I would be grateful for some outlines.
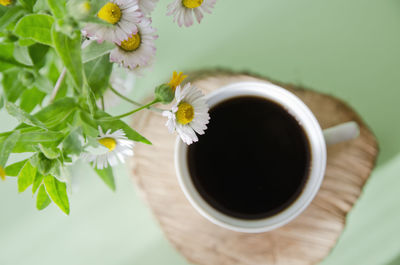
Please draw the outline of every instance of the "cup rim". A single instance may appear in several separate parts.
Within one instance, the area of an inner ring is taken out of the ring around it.
[[[250,233],[258,233],[273,230],[286,224],[295,218],[307,208],[317,193],[323,180],[326,166],[326,146],[321,127],[311,110],[296,96],[292,93],[283,88],[271,83],[251,82],[238,82],[220,88],[206,95],[207,102],[211,108],[219,103],[232,98],[243,96],[256,96],[265,98],[273,101],[279,104],[289,112],[299,123],[303,128],[309,141],[311,157],[309,174],[305,185],[300,195],[288,207],[276,214],[268,217],[254,220],[241,219],[227,215],[217,210],[207,202],[203,198],[196,189],[191,179],[186,159],[186,153],[187,145],[182,142],[178,136],[175,145],[175,168],[179,184],[186,197],[194,208],[204,217],[215,224],[234,231]]]

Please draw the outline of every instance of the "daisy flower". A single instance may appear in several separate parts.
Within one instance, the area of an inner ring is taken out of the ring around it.
[[[139,7],[142,12],[146,15],[149,15],[154,9],[156,5],[159,0],[139,0]]]
[[[203,17],[203,12],[211,13],[211,9],[215,6],[216,0],[174,0],[174,2],[170,3],[167,8],[167,15],[173,15],[173,22],[177,21],[179,26],[185,25],[187,27],[192,26],[194,21],[193,17],[193,13],[196,18],[199,24]]]
[[[0,5],[7,6],[11,4],[12,2],[12,0],[0,0]]]
[[[125,135],[124,130],[120,129],[112,133],[110,128],[105,134],[99,125],[99,132],[100,136],[96,139],[100,145],[106,148],[100,148],[102,149],[98,154],[88,153],[84,154],[84,159],[88,162],[93,162],[93,166],[101,170],[108,167],[108,165],[113,166],[118,165],[118,160],[123,163],[125,162],[125,156],[133,156],[133,150],[134,142],[128,139]]]
[[[145,18],[137,26],[139,31],[135,34],[132,34],[129,38],[121,42],[115,49],[111,51],[110,56],[110,61],[113,62],[118,63],[129,69],[134,70],[151,65],[155,55],[156,49],[154,41],[159,37],[155,34],[156,30],[151,26],[151,19]]]
[[[139,8],[138,0],[111,0],[103,6],[99,11],[97,15],[99,18],[109,23],[111,25],[105,25],[90,23],[82,30],[89,37],[96,37],[99,42],[101,42],[105,40],[119,44],[133,34],[137,34],[138,30],[136,24],[140,23],[143,18],[143,14]]]
[[[208,124],[210,118],[208,112],[209,108],[203,95],[200,90],[188,83],[184,87],[182,91],[180,85],[176,88],[175,95],[176,102],[173,106],[171,111],[164,111],[162,115],[168,118],[166,125],[168,129],[171,133],[175,131],[178,133],[183,142],[189,145],[194,142],[199,141],[196,133],[202,135],[207,128],[206,124]]]

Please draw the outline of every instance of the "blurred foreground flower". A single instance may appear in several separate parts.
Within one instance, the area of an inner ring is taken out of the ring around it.
[[[210,118],[208,112],[209,108],[204,97],[204,96],[200,90],[188,83],[184,87],[182,90],[180,85],[176,88],[175,95],[176,102],[170,111],[164,111],[162,115],[168,118],[166,125],[172,134],[175,130],[184,142],[189,145],[194,142],[198,141],[197,133],[202,135],[207,128],[206,124],[208,124]]]
[[[179,26],[185,25],[187,27],[192,26],[194,21],[193,16],[194,15],[199,24],[203,17],[203,12],[211,13],[211,9],[215,6],[216,0],[176,0],[169,4],[167,8],[168,12],[167,13],[168,16],[173,15],[173,22],[177,21]]]
[[[119,44],[133,34],[137,34],[138,31],[137,24],[141,22],[144,14],[139,9],[138,0],[111,0],[100,9],[97,15],[100,18],[111,25],[105,25],[89,23],[84,29],[88,37],[96,37],[99,42],[101,42],[105,40]]]
[[[133,150],[134,142],[130,140],[126,137],[125,132],[121,129],[120,129],[112,133],[110,128],[105,134],[99,125],[99,133],[100,135],[97,139],[98,142],[109,150],[104,150],[106,148],[101,148],[102,150],[96,150],[100,153],[95,154],[93,153],[86,153],[83,155],[84,159],[88,162],[93,162],[93,167],[100,169],[100,170],[108,167],[108,165],[113,166],[118,165],[118,160],[123,163],[125,162],[125,156],[133,156]]]

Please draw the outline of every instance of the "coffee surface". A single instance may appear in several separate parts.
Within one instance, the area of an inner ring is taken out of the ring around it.
[[[307,179],[311,160],[308,139],[303,129],[294,117],[278,104],[259,97],[246,96],[229,99],[214,106],[210,111],[210,122],[205,134],[200,136],[198,141],[188,147],[188,167],[193,183],[201,195],[211,206],[228,215],[242,219],[259,219],[274,215],[286,208],[300,195]]]

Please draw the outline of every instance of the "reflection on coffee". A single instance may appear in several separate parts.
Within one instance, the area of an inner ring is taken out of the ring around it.
[[[199,141],[189,146],[188,151],[188,166],[193,183],[203,198],[214,208],[228,215],[242,219],[258,219],[268,217],[282,211],[295,201],[302,191],[308,177],[311,159],[309,143],[306,134],[296,119],[277,103],[258,97],[246,96],[229,99],[213,107],[210,111],[211,118],[206,134],[199,137]]]

